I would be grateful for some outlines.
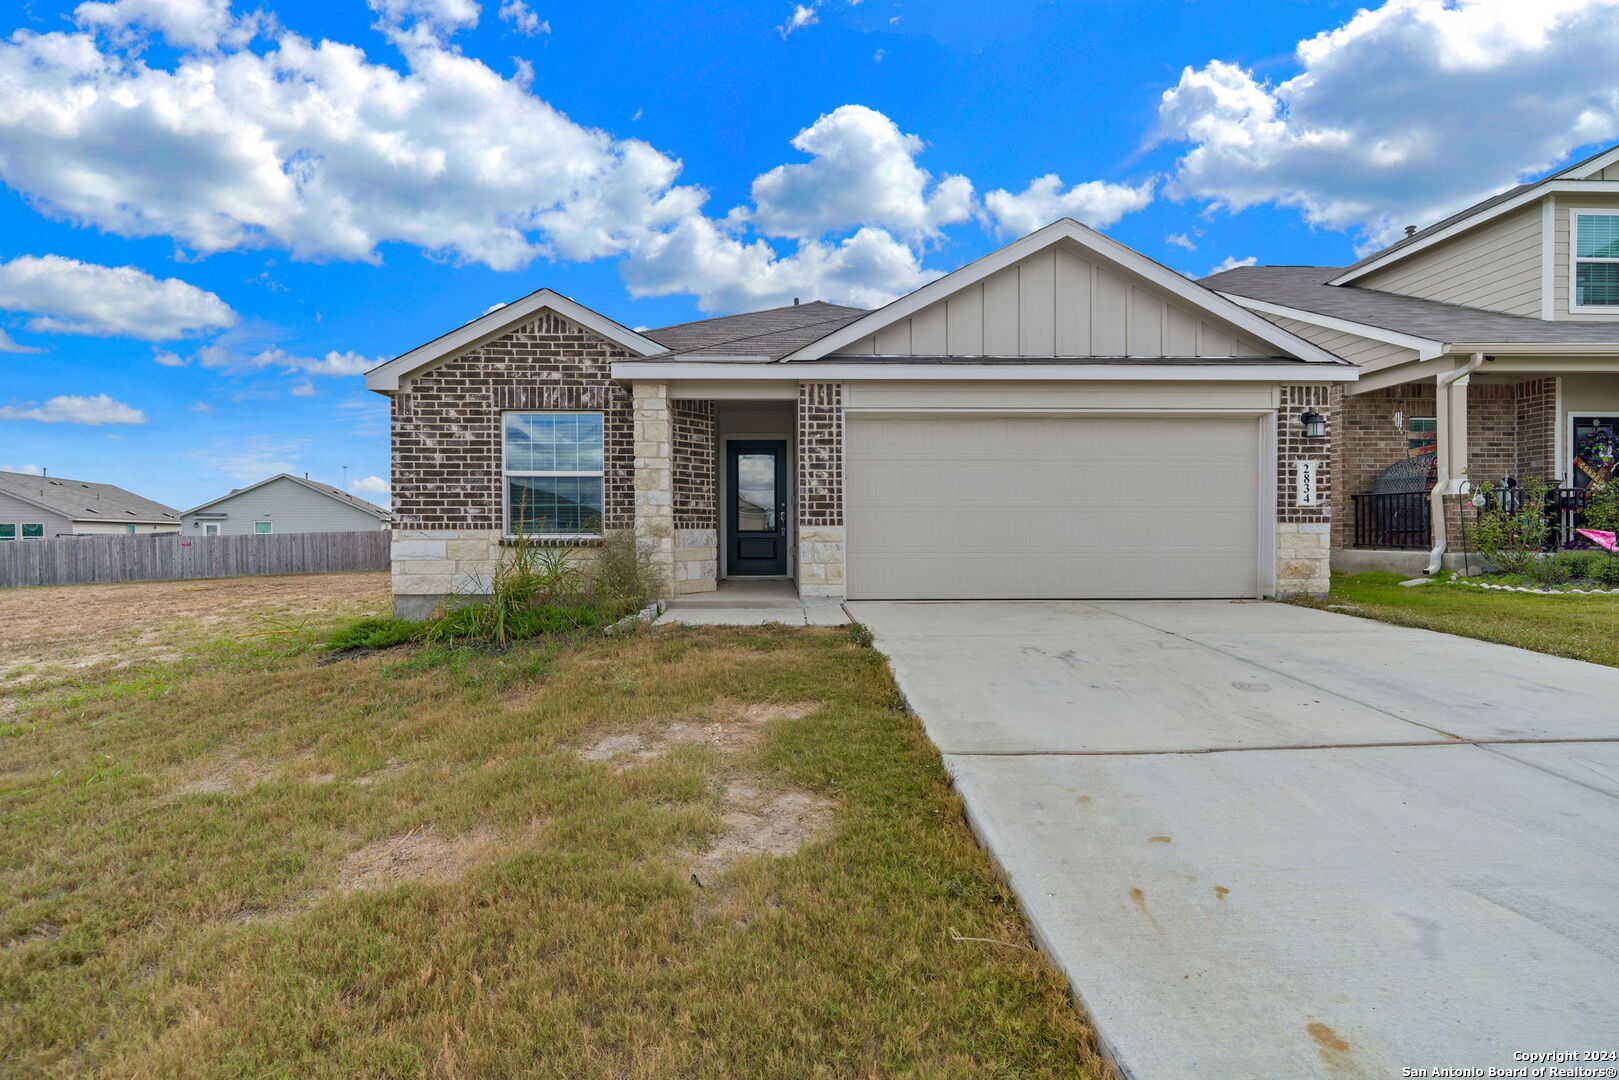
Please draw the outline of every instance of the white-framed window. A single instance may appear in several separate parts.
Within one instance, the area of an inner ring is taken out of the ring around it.
[[[17,540],[17,525],[13,523],[0,523],[0,541]]]
[[[604,505],[604,418],[601,412],[508,412],[503,415],[503,449],[506,534],[546,537],[595,537],[601,534]]]
[[[1409,452],[1425,452],[1434,449],[1437,443],[1437,417],[1409,417],[1406,423],[1407,445]]]
[[[1571,211],[1571,256],[1570,307],[1572,311],[1619,313],[1619,211],[1576,211]]]
[[[270,521],[254,521],[254,530],[255,534],[271,534],[273,531],[273,523]]]
[[[20,525],[22,539],[43,539],[45,535],[43,523],[24,523]]]
[[[200,527],[205,535],[220,535],[220,524],[215,522],[209,522],[207,523],[201,523]]]

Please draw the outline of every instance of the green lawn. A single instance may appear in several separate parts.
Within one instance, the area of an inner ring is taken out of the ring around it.
[[[183,642],[168,659],[61,671],[0,692],[0,1075],[17,1076],[737,1078],[1106,1076],[1090,1032],[1058,975],[1035,950],[1009,892],[972,839],[938,758],[902,705],[881,657],[844,629],[669,629],[528,643],[502,655],[409,648],[321,665],[319,614],[281,634]]]
[[[1426,628],[1612,666],[1619,666],[1619,596],[1536,594],[1497,591],[1444,582],[1412,587],[1398,585],[1404,576],[1385,572],[1351,575],[1333,574],[1330,598],[1304,602],[1311,606],[1341,605],[1356,608],[1355,614],[1400,625]]]

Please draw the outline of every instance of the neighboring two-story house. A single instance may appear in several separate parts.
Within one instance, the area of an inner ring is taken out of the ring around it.
[[[1272,266],[1234,269],[1202,280],[1204,285],[1360,367],[1360,379],[1333,392],[1333,560],[1335,568],[1415,570],[1452,564],[1463,541],[1461,515],[1477,483],[1547,479],[1558,489],[1565,527],[1573,521],[1586,486],[1612,469],[1619,431],[1619,152],[1619,146],[1485,200],[1344,268]]]

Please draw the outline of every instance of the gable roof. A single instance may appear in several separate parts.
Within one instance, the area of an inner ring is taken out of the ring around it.
[[[1019,239],[860,318],[782,357],[784,363],[822,359],[1049,247],[1061,243],[1076,244],[1090,254],[1137,275],[1194,308],[1199,309],[1278,349],[1281,355],[1316,363],[1344,364],[1341,359],[1118,242],[1070,218],[1063,218]]]
[[[1619,145],[1615,145],[1538,179],[1514,186],[1480,201],[1366,256],[1354,263],[1335,272],[1331,284],[1346,284],[1376,269],[1390,264],[1432,244],[1553,193],[1587,190],[1619,190],[1619,185],[1589,179],[1609,165],[1619,161]]]
[[[368,513],[382,521],[388,521],[392,519],[391,511],[346,492],[332,485],[286,473],[280,473],[242,488],[234,489],[226,494],[185,511],[183,516],[189,516],[232,498],[242,495],[279,480],[288,480],[305,487],[319,494]]]
[[[756,358],[775,360],[867,314],[865,309],[815,301],[747,313],[690,322],[644,332],[651,338],[670,349],[659,359],[672,360],[682,357],[711,360],[722,356]]]
[[[0,492],[50,511],[73,521],[102,521],[131,524],[151,524],[178,523],[180,515],[174,508],[134,494],[115,485],[39,475],[0,472]]]
[[[397,392],[400,380],[495,336],[547,309],[552,311],[632,353],[642,356],[658,355],[666,351],[664,346],[548,288],[543,288],[488,313],[368,371],[366,375],[366,388],[383,393]]]
[[[1619,325],[1599,322],[1549,321],[1353,286],[1336,286],[1328,283],[1338,269],[1327,267],[1274,266],[1237,268],[1203,278],[1200,283],[1222,293],[1295,310],[1306,322],[1310,313],[1424,339],[1436,346],[1459,342],[1486,343],[1547,343],[1612,345],[1619,342]]]

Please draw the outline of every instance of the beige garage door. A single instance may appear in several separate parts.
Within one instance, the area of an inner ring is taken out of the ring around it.
[[[871,416],[848,414],[846,442],[847,591],[852,599],[1212,598],[1257,596],[1261,428],[1256,418]]]

